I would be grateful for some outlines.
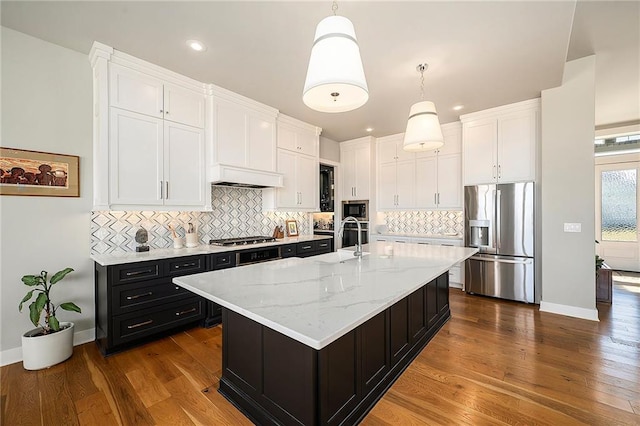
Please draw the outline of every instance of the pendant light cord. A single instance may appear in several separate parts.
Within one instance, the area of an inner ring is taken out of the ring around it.
[[[421,69],[421,89],[420,87],[421,95],[421,101],[425,100],[424,99],[424,69]]]
[[[337,1],[334,0],[332,6],[332,10],[335,17],[337,15],[337,11],[338,7]]]

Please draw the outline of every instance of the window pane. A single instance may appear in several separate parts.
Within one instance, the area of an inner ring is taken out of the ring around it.
[[[601,176],[602,182],[602,239],[609,241],[637,241],[637,202],[636,198],[637,190],[637,178],[636,169],[629,170],[603,171]]]

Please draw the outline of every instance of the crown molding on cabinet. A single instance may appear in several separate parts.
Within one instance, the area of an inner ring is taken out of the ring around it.
[[[512,113],[527,110],[534,108],[540,108],[541,102],[541,98],[535,98],[530,100],[504,105],[477,112],[466,114],[460,116],[460,122],[465,123],[479,119],[494,118],[503,115],[506,113]]]

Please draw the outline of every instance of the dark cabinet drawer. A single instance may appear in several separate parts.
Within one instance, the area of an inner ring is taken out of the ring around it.
[[[314,241],[310,241],[308,242],[298,243],[296,249],[298,258],[299,257],[305,257],[313,254],[316,250],[316,245]]]
[[[323,240],[319,240],[315,242],[317,246],[317,249],[318,253],[316,254],[321,254],[328,253],[332,251],[331,243],[331,239],[327,239]]]
[[[205,255],[200,255],[198,256],[194,256],[182,257],[168,260],[165,264],[166,266],[166,276],[179,276],[198,273],[206,271],[205,262]]]
[[[228,253],[218,254],[214,254],[210,255],[210,264],[208,270],[215,270],[227,268],[235,266],[236,262],[236,252],[230,252]]]
[[[287,245],[284,245],[280,247],[281,251],[281,257],[283,258],[290,257],[294,257],[297,255],[296,244],[291,244]]]
[[[178,326],[195,322],[203,318],[204,309],[204,300],[198,297],[191,298],[163,305],[159,308],[146,310],[113,317],[114,334],[113,337],[113,344],[117,345],[153,335],[162,331],[168,330]]]
[[[193,295],[190,291],[172,283],[170,279],[166,278],[165,279],[126,284],[112,287],[113,314],[115,315],[152,307],[156,306],[160,303],[164,303]]]
[[[152,261],[148,262],[140,262],[113,266],[113,285],[124,283],[152,279],[162,277],[163,273],[161,266],[163,264],[159,261]]]

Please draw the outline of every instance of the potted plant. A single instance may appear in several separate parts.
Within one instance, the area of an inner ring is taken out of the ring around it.
[[[37,327],[25,333],[22,337],[23,365],[26,370],[35,370],[49,367],[67,359],[72,355],[73,347],[74,324],[70,322],[59,322],[55,312],[59,309],[81,313],[81,308],[71,302],[62,303],[57,306],[50,300],[50,293],[53,287],[71,272],[73,268],[65,268],[51,276],[48,280],[48,271],[41,271],[40,275],[24,275],[21,280],[24,284],[34,288],[29,291],[18,305],[21,313],[24,303],[29,301],[36,294],[35,300],[29,305],[29,312],[30,320]],[[44,310],[44,323],[40,322]]]

